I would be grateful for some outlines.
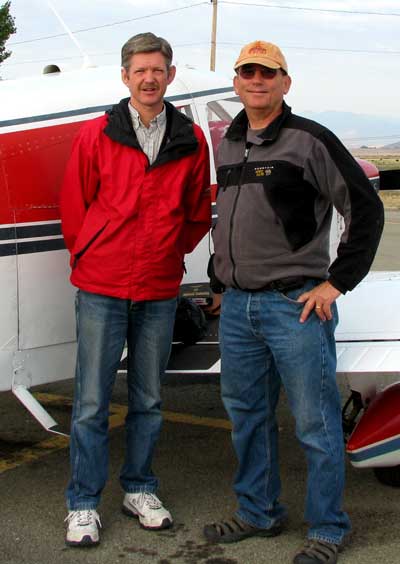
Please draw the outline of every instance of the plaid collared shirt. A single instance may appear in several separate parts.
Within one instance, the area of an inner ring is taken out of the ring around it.
[[[147,156],[151,165],[154,162],[158,154],[166,129],[166,109],[164,104],[163,111],[150,121],[150,124],[148,128],[144,126],[136,109],[129,102],[128,105],[134,129],[139,143],[143,151]]]

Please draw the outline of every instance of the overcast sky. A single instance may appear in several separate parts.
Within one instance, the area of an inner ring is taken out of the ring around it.
[[[299,0],[295,1],[263,0],[218,0],[217,53],[216,72],[233,77],[232,65],[242,45],[256,39],[264,39],[278,44],[285,53],[293,82],[291,91],[287,99],[296,112],[334,110],[393,117],[399,116],[400,74],[400,0]],[[74,34],[81,48],[97,66],[114,64],[119,65],[120,48],[127,38],[139,32],[151,31],[168,39],[174,48],[174,59],[178,66],[188,64],[203,69],[209,69],[212,14],[211,1],[186,0],[52,0],[52,4],[72,31],[98,28]],[[2,79],[17,78],[40,73],[45,64],[56,63],[64,70],[81,68],[83,59],[79,49],[67,35],[51,37],[66,32],[46,0],[11,0],[11,10],[16,19],[17,32],[6,44],[13,54],[0,68]]]

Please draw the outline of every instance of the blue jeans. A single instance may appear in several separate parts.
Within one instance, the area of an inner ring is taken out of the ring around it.
[[[173,298],[168,300],[135,302],[101,295],[78,291],[76,303],[78,346],[70,445],[71,477],[66,493],[67,505],[70,510],[96,508],[108,476],[108,425],[109,407],[113,386],[126,340],[128,347],[128,368],[127,373],[128,395],[128,411],[125,423],[126,429],[126,448],[125,461],[119,478],[124,492],[156,491],[158,482],[151,469],[152,456],[162,423],[160,391],[160,378],[166,367],[170,353],[177,300]]]
[[[316,285],[317,281],[309,280],[304,287],[284,294],[274,291],[248,292],[228,288],[223,297],[220,324],[222,398],[232,423],[232,438],[238,461],[238,466],[234,486],[238,501],[238,516],[249,524],[267,529],[286,518],[286,508],[279,503],[281,488],[278,463],[278,427],[275,415],[281,382],[285,389],[290,407],[296,422],[296,434],[305,452],[308,468],[308,475],[305,517],[309,524],[308,537],[339,544],[350,529],[349,517],[341,510],[344,484],[344,450],[340,399],[336,383],[336,355],[334,333],[337,322],[337,308],[333,306],[334,320],[322,323],[313,311],[303,325],[298,321],[303,304],[296,302],[298,296]]]

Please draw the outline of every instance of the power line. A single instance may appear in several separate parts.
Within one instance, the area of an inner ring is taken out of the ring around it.
[[[231,5],[237,5],[281,9],[302,11],[349,14],[364,15],[389,16],[400,17],[400,13],[379,12],[363,11],[313,8],[268,4],[237,2],[226,0],[220,0],[220,3]],[[114,26],[168,14],[188,9],[202,5],[211,5],[207,0],[178,8],[171,9],[133,18],[118,21],[96,26],[74,30],[72,33],[82,33]],[[66,32],[32,39],[8,43],[9,46],[17,45],[36,42],[69,35]]]
[[[118,21],[106,24],[75,30],[70,33],[74,34],[81,33],[128,23],[135,21],[146,19],[157,16],[171,13],[188,9],[198,6],[203,5],[208,5],[209,2],[203,1],[197,3],[182,7],[163,11],[151,14],[123,20]],[[61,37],[68,35],[67,33],[61,33],[57,34],[32,39],[16,42],[9,43],[6,45],[11,46],[35,42],[54,38]]]
[[[12,66],[28,64],[49,63],[49,56],[45,59],[38,59],[15,62],[8,62],[2,63],[2,68],[8,66]],[[77,59],[83,59],[82,55],[78,55],[66,57],[53,56],[52,57],[56,62],[61,61]],[[89,57],[93,56],[112,55],[116,55],[120,52],[116,51],[108,52],[102,52],[88,53]]]
[[[246,3],[242,2],[235,2],[227,0],[220,0],[220,4],[252,6],[281,9],[304,11],[319,12],[338,13],[354,15],[364,15],[389,16],[400,17],[400,13],[378,12],[366,11],[346,10],[332,9],[314,8],[291,6],[280,5],[270,4]]]
[[[295,46],[289,46],[283,45],[281,49],[288,50],[294,49],[308,51],[334,52],[364,54],[393,55],[400,55],[400,51],[378,50],[346,49],[334,48]],[[35,59],[33,60],[14,62],[7,62],[2,63],[2,68],[12,66],[26,64],[32,64],[42,62],[48,62],[48,59]],[[209,41],[199,41],[197,42],[174,44],[174,49],[177,49],[181,47],[188,47],[205,45],[209,45]],[[113,55],[119,53],[116,49],[115,51],[90,53],[89,56]],[[239,42],[227,42],[219,41],[219,45],[225,45],[240,46],[243,44]],[[58,60],[77,59],[82,57],[80,56],[72,56],[70,57],[53,57]]]
[[[322,51],[341,52],[345,52],[361,54],[388,54],[399,55],[400,51],[384,50],[374,50],[352,49],[348,49],[321,47],[316,47],[294,46],[288,46],[282,45],[282,49],[286,50],[291,49],[303,50],[310,51]],[[236,46],[243,44],[239,42],[224,42],[220,41],[218,45],[234,45]]]
[[[237,2],[233,2],[228,0],[220,0],[220,3],[235,5],[257,6],[259,7],[285,9],[302,10],[321,12],[333,12],[355,14],[363,14],[389,16],[400,16],[400,14],[343,10],[310,8],[265,4]],[[92,27],[79,29],[71,33],[81,33],[113,26],[167,14],[203,5],[209,5],[209,2],[203,1],[194,4],[141,16]],[[311,51],[338,52],[346,53],[367,54],[380,54],[399,55],[400,51],[388,50],[345,49],[341,48],[315,47],[295,46],[283,46],[284,49],[293,49]],[[66,33],[62,33],[8,44],[11,46],[35,42],[69,35]],[[173,45],[176,48],[185,46],[208,45],[208,41],[195,42],[178,44]],[[24,64],[32,64],[36,62],[45,62],[39,59],[29,61],[13,63],[9,62],[5,62],[2,66],[10,66]],[[241,45],[241,42],[229,42],[219,41],[219,45]],[[78,57],[65,57],[56,59],[61,60],[73,59]],[[113,54],[111,53],[98,52],[92,55]]]

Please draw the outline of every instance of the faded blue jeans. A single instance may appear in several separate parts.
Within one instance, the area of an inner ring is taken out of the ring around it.
[[[238,501],[238,516],[249,524],[267,529],[286,518],[286,508],[278,502],[281,491],[278,462],[278,427],[275,415],[281,383],[285,389],[291,411],[296,420],[296,433],[307,458],[308,472],[305,517],[309,525],[308,537],[339,544],[350,529],[349,517],[342,509],[344,482],[344,450],[340,399],[336,383],[336,355],[334,333],[337,322],[337,307],[333,305],[334,319],[322,323],[313,311],[303,325],[298,321],[303,305],[295,300],[318,283],[310,279],[304,287],[284,294],[274,291],[248,292],[228,288],[223,297],[220,324],[222,398],[232,423],[232,438],[238,461],[238,466],[234,486]]]
[[[128,412],[125,423],[126,431],[126,448],[125,461],[119,478],[124,492],[156,491],[158,482],[151,469],[152,456],[162,423],[160,391],[160,379],[166,367],[170,353],[177,299],[135,302],[86,292],[78,291],[76,301],[76,309],[78,344],[74,401],[72,418],[70,447],[71,477],[66,493],[67,505],[70,510],[96,508],[108,476],[108,423],[109,407],[113,386],[126,340],[128,347],[128,369],[127,374],[128,396]]]

